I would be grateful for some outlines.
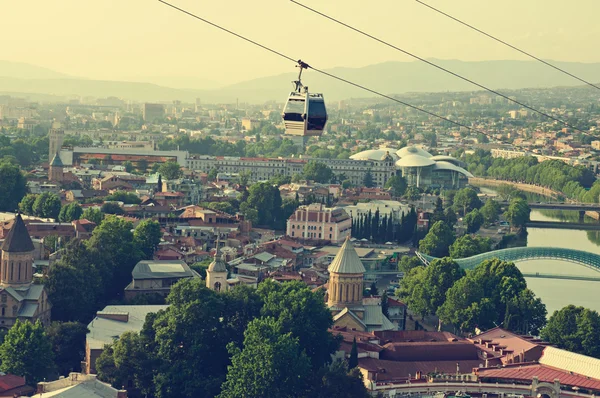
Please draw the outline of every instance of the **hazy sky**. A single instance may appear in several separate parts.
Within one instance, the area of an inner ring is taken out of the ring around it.
[[[108,79],[154,76],[188,76],[228,83],[295,70],[292,64],[153,0],[0,0],[2,15],[0,26],[2,41],[0,58],[39,65],[75,76]],[[391,60],[410,61],[407,57],[284,0],[171,0],[175,4],[296,58],[300,58],[320,68],[340,66],[357,67]],[[565,61],[600,62],[600,54],[597,50],[600,39],[600,26],[597,21],[600,10],[600,0],[452,0],[429,0],[429,3],[534,53],[543,58]],[[303,0],[304,3],[425,57],[448,58],[465,60],[524,59],[521,55],[490,40],[410,0]]]

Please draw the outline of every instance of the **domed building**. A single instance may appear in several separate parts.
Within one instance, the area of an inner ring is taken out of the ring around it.
[[[463,168],[464,164],[457,159],[446,155],[438,155],[434,156],[423,149],[415,146],[409,146],[399,150],[395,153],[399,158],[395,164],[402,176],[406,179],[408,184],[420,187],[455,189],[463,188],[467,183],[469,178],[474,176],[469,172]]]
[[[383,314],[380,299],[376,297],[368,298],[363,297],[364,279],[365,269],[357,253],[348,237],[327,269],[330,274],[327,293],[327,304],[333,316],[334,326],[345,327],[354,330],[369,332],[384,330],[395,330],[396,326]]]

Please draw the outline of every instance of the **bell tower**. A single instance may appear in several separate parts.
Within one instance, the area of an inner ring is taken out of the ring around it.
[[[17,214],[14,222],[1,248],[2,254],[0,266],[0,285],[5,286],[20,286],[30,284],[33,279],[33,258],[34,246],[20,214]]]
[[[328,286],[328,300],[327,305],[331,308],[341,309],[346,307],[350,308],[362,306],[363,294],[363,285],[365,269],[358,255],[351,242],[348,236],[346,240],[328,268],[330,275]]]
[[[48,135],[49,141],[49,152],[48,161],[51,162],[54,156],[59,153],[61,148],[64,141],[64,131],[61,129],[52,127],[49,131]]]

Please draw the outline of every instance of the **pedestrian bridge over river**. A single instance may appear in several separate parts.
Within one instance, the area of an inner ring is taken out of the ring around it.
[[[517,248],[511,248],[492,251],[461,259],[454,260],[462,269],[472,269],[483,261],[494,258],[506,261],[514,262],[531,260],[548,259],[565,261],[579,264],[599,272],[600,274],[600,255],[584,251],[563,248],[541,247],[521,247]],[[415,255],[426,265],[437,258],[418,252]],[[561,275],[555,275],[558,279]]]

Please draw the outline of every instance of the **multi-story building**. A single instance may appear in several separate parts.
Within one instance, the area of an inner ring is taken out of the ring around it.
[[[373,200],[367,203],[357,203],[356,205],[344,207],[345,211],[353,218],[368,214],[370,211],[373,215],[378,210],[381,218],[385,216],[394,220],[400,220],[403,214],[407,214],[410,210],[409,206],[398,201],[386,200]]]
[[[165,109],[163,104],[144,103],[142,111],[143,111],[143,117],[144,121],[152,122],[157,119],[163,119],[165,114]]]
[[[162,192],[180,192],[185,195],[184,202],[187,205],[194,205],[199,203],[202,195],[201,183],[190,179],[175,179],[173,180],[163,180],[161,188]]]
[[[327,208],[323,204],[316,203],[306,206],[300,206],[290,217],[287,222],[287,235],[294,238],[317,240],[327,240],[336,243],[341,243],[351,234],[352,222],[350,216],[341,208]]]
[[[274,159],[266,158],[220,157],[208,156],[197,156],[186,159],[187,168],[208,173],[211,169],[216,169],[221,172],[232,173],[250,172],[252,181],[267,180],[274,176],[279,175],[291,176],[295,174],[301,174],[308,160],[296,158],[280,158]],[[311,159],[325,164],[332,169],[333,173],[337,175],[343,175],[355,185],[362,185],[366,174],[370,172],[376,185],[383,186],[388,179],[397,174],[393,159],[377,160],[331,159]]]

